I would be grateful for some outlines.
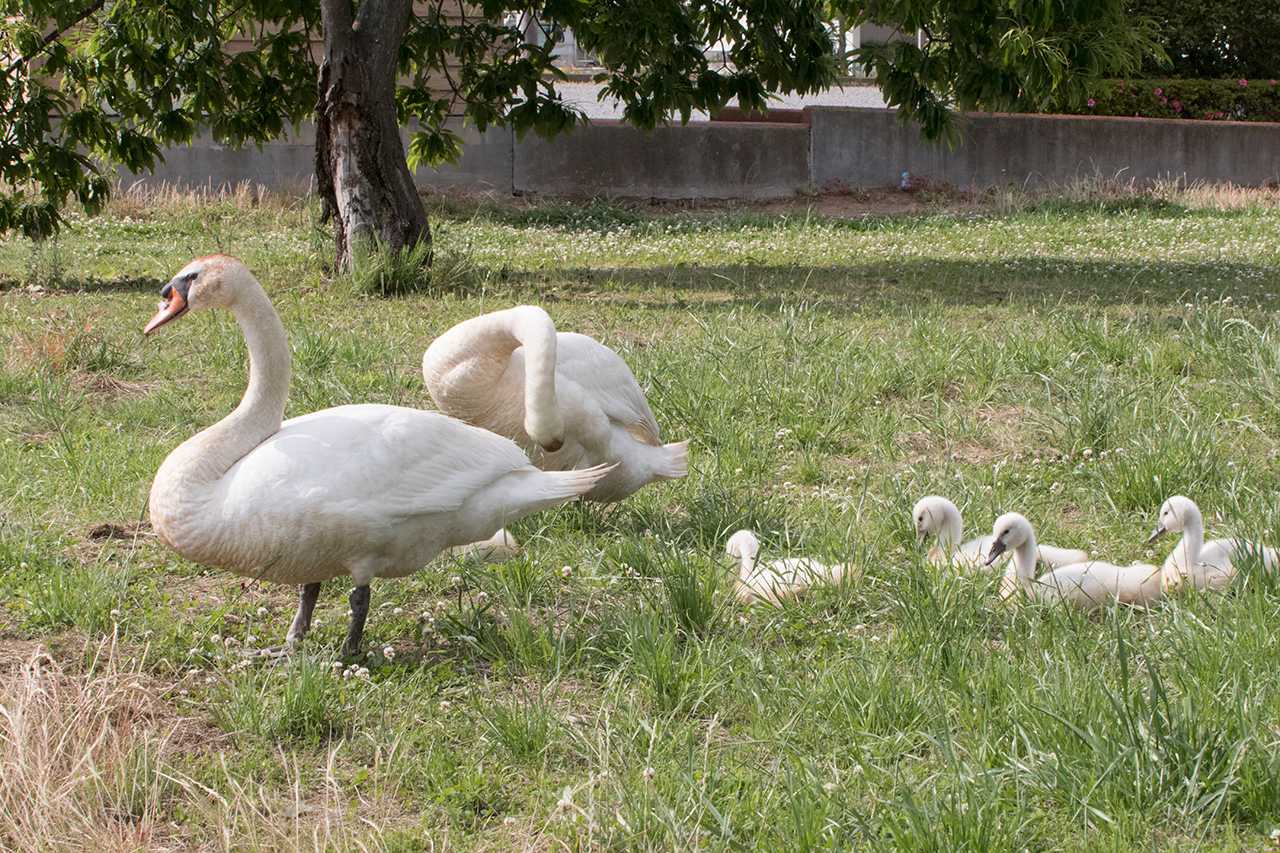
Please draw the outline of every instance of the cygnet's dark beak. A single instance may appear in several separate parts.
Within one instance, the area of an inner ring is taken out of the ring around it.
[[[991,543],[988,558],[985,563],[986,566],[990,566],[1007,550],[1006,546],[1002,540],[998,539]]]
[[[1148,539],[1147,544],[1153,543],[1154,542],[1168,532],[1166,528],[1162,526],[1157,526]]]

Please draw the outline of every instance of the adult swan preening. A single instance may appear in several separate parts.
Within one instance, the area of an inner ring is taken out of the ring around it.
[[[285,642],[291,647],[307,633],[322,581],[349,574],[357,585],[350,595],[351,619],[343,654],[358,652],[369,605],[371,579],[402,576],[418,571],[444,549],[486,539],[506,523],[591,490],[611,470],[603,466],[574,472],[543,473],[512,441],[437,413],[386,405],[345,405],[282,421],[290,383],[290,352],[283,325],[260,284],[238,259],[217,255],[191,261],[162,289],[160,309],[143,330],[146,335],[191,311],[222,307],[233,313],[244,335],[249,353],[249,385],[239,406],[227,417],[179,445],[160,465],[149,496],[153,528],[164,543],[192,561],[275,582],[301,585],[301,601]]]
[[[522,306],[478,316],[452,327],[429,346],[422,359],[425,384],[439,409],[448,414],[512,439],[529,451],[534,463],[546,470],[566,470],[604,464],[617,464],[584,498],[604,502],[620,501],[654,480],[679,478],[687,475],[687,442],[662,444],[657,422],[631,370],[614,351],[585,335],[557,331],[546,312],[534,306]]]

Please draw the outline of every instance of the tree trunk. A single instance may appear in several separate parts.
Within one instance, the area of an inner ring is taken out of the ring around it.
[[[431,240],[426,213],[407,166],[395,103],[398,52],[409,22],[412,0],[363,0],[358,16],[353,14],[352,0],[321,0],[326,55],[320,69],[316,118],[316,174],[325,218],[334,221],[337,269],[350,271],[362,249],[376,246],[395,251]]]

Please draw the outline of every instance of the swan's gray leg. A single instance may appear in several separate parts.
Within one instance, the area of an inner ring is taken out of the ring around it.
[[[286,636],[286,647],[293,647],[302,640],[308,632],[311,626],[313,612],[317,602],[321,586],[320,582],[316,582],[300,586],[300,599],[297,611]]]
[[[268,658],[277,661],[282,661],[288,658],[308,632],[311,626],[313,612],[317,602],[321,584],[317,582],[300,586],[300,596],[299,605],[282,646],[268,648],[257,650],[246,650],[246,656],[254,658]]]
[[[351,613],[351,619],[348,634],[342,650],[345,657],[354,657],[358,652],[360,647],[365,624],[368,614],[370,598],[370,589],[368,585],[354,587],[350,595],[349,602]]]

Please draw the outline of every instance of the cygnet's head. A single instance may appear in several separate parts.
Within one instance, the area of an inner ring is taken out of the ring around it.
[[[735,532],[727,541],[725,549],[726,555],[735,560],[747,560],[754,561],[759,554],[759,540],[752,531],[743,529]]]
[[[1194,521],[1200,521],[1201,513],[1194,501],[1184,496],[1176,495],[1166,500],[1161,506],[1156,527],[1148,540],[1149,544],[1169,532],[1181,532]]]
[[[996,519],[992,531],[992,542],[990,546],[986,565],[990,565],[1005,552],[1015,550],[1030,540],[1034,537],[1034,531],[1029,521],[1022,514],[1010,512],[1003,515]]]
[[[146,335],[191,311],[231,307],[242,288],[254,281],[248,270],[240,260],[226,255],[212,255],[192,260],[160,290],[162,301],[157,312],[143,330]]]
[[[504,528],[500,528],[485,544],[486,552],[491,560],[504,560],[512,558],[519,554],[520,546],[517,539]]]
[[[958,519],[960,515],[959,510],[953,502],[942,496],[931,495],[921,498],[914,506],[912,512],[917,541],[922,543],[928,536],[939,534],[946,526],[953,517]]]

